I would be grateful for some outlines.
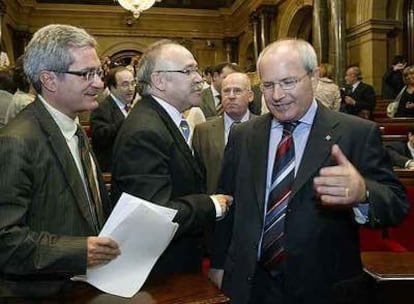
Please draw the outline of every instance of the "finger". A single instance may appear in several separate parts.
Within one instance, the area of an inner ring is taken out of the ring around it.
[[[331,155],[338,165],[342,165],[347,166],[349,165],[349,161],[343,153],[337,144],[334,144],[332,147],[331,151]]]

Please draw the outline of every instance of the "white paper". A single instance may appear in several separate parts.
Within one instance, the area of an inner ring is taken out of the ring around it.
[[[171,222],[177,211],[169,208],[159,206],[127,194],[123,193],[117,204],[99,235],[110,237],[117,242],[120,247],[121,253],[116,259],[105,265],[92,268],[88,268],[86,276],[77,276],[72,279],[87,282],[104,292],[123,297],[131,297],[141,288],[155,263],[172,239],[178,227],[177,223]]]

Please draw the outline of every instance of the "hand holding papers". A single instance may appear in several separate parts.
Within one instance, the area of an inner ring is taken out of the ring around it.
[[[101,232],[98,236],[106,236],[110,237],[118,243],[122,254],[116,259],[105,265],[100,266],[87,269],[86,277],[78,276],[73,280],[81,280],[89,283],[102,291],[115,295],[126,297],[131,297],[141,288],[155,263],[172,239],[178,227],[178,224],[171,222],[177,211],[175,210],[153,204],[125,193],[123,193]]]

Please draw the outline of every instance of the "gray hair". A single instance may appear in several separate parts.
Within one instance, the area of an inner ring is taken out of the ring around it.
[[[305,70],[309,73],[313,72],[318,66],[317,56],[315,51],[312,45],[306,41],[301,39],[288,38],[286,39],[281,39],[274,42],[267,46],[260,54],[257,61],[257,71],[261,72],[259,68],[262,60],[265,54],[270,51],[277,49],[282,46],[288,46],[292,48],[292,51],[297,51],[302,63]]]
[[[88,47],[96,48],[97,44],[96,40],[83,29],[69,25],[51,24],[38,30],[30,41],[26,49],[24,56],[24,71],[38,93],[41,93],[40,73],[43,71],[66,71],[74,61],[71,51],[77,49]]]
[[[151,87],[151,76],[155,69],[157,61],[159,64],[160,58],[161,53],[165,46],[170,45],[176,45],[183,46],[178,43],[172,40],[166,39],[162,39],[152,44],[145,50],[140,59],[138,63],[136,76],[138,85],[138,91],[141,96],[150,95]]]

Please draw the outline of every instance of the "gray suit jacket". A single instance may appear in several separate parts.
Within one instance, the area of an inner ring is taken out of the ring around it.
[[[198,105],[202,110],[206,118],[207,119],[218,115],[216,110],[215,101],[212,91],[211,87],[208,87],[201,92],[202,99],[199,105]]]
[[[219,179],[225,146],[224,116],[212,119],[196,126],[194,132],[192,142],[195,157],[200,164],[205,169],[207,188],[207,193],[211,194],[216,193],[218,180]],[[249,119],[257,116],[250,113]]]
[[[362,273],[359,245],[359,226],[355,223],[353,210],[349,208],[344,209],[323,207],[314,193],[313,179],[322,167],[336,165],[331,156],[332,144],[338,144],[344,153],[362,175],[370,192],[369,224],[375,227],[383,227],[400,224],[408,210],[408,204],[403,187],[394,174],[390,163],[382,146],[378,126],[372,122],[353,116],[328,110],[319,105],[293,186],[291,197],[287,208],[285,222],[285,243],[286,257],[282,263],[284,300],[288,303],[332,303],[330,296],[333,290],[344,280],[348,280]],[[252,286],[251,282],[256,270],[258,249],[263,227],[264,209],[271,114],[267,114],[235,127],[232,132],[225,150],[222,173],[219,185],[219,192],[233,195],[234,201],[228,216],[216,225],[221,237],[217,239],[216,250],[212,260],[212,266],[216,268],[224,268],[223,290],[235,304],[248,303]]]
[[[75,274],[84,274],[86,270],[87,257],[86,236],[97,235],[88,208],[88,201],[81,177],[65,140],[59,128],[39,99],[29,105],[12,121],[5,127],[0,130],[0,194],[0,255],[0,294],[26,294],[32,292],[43,294],[55,289],[57,284]],[[105,216],[110,213],[110,203],[98,168],[98,178]],[[37,283],[43,287],[36,288]]]

